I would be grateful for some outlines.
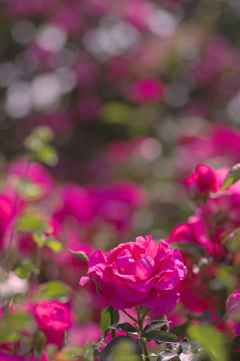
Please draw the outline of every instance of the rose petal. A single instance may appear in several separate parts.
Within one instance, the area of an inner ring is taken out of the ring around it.
[[[125,300],[124,300],[117,294],[115,289],[104,282],[100,282],[100,287],[99,287],[101,292],[104,297],[108,302],[108,304],[117,309],[121,309],[130,308],[134,306],[134,304]]]
[[[167,314],[173,310],[179,300],[179,293],[174,289],[175,290],[163,291],[158,291],[154,289],[152,289],[147,298],[143,300],[144,301],[138,303],[138,305],[147,306],[154,310],[155,315]]]
[[[116,276],[114,276],[114,286],[119,296],[128,302],[131,302],[134,306],[134,303],[141,301],[146,298],[149,292],[140,292],[136,290],[131,288],[118,277]]]

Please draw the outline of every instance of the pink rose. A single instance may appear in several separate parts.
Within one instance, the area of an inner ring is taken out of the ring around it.
[[[43,331],[47,338],[47,342],[52,344],[56,344],[58,346],[62,346],[64,339],[64,331],[68,329],[71,325],[71,320],[70,313],[66,306],[58,302],[50,301],[42,301],[36,304],[35,304],[33,308],[35,320],[39,329]]]
[[[83,285],[90,279],[93,286],[95,282],[102,295],[110,305],[117,309],[121,309],[130,308],[137,305],[150,307],[156,315],[170,313],[174,308],[179,299],[179,294],[176,289],[178,282],[186,276],[186,268],[183,263],[181,255],[178,249],[170,250],[167,244],[161,242],[158,244],[153,240],[151,236],[146,236],[146,240],[144,237],[137,237],[135,242],[131,242],[122,244],[105,254],[100,250],[96,252],[90,257],[88,265],[88,277],[82,277],[79,284]]]
[[[227,312],[229,319],[231,319],[234,323],[234,330],[237,335],[240,335],[240,290],[235,290],[228,298],[226,304]]]

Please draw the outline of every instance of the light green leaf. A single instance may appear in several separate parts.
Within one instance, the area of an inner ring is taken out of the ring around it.
[[[40,291],[40,297],[43,298],[57,298],[65,296],[68,296],[71,290],[71,288],[66,284],[60,281],[50,281],[41,285],[39,289]]]
[[[240,163],[239,163],[235,165],[234,165],[230,171],[229,172],[225,179],[221,188],[220,189],[220,190],[224,190],[232,185],[237,182],[240,178]]]
[[[55,239],[54,238],[50,238],[46,240],[45,245],[46,246],[52,250],[53,252],[57,253],[61,252],[61,251],[63,247],[61,243]]]
[[[187,332],[189,338],[193,340],[197,341],[203,346],[205,351],[208,355],[212,361],[221,360],[228,360],[227,354],[227,350],[224,346],[224,342],[226,341],[226,336],[215,329],[210,325],[206,323],[201,323],[203,324],[198,324],[190,327]]]
[[[102,109],[101,110],[101,116],[103,120],[109,123],[126,123],[126,122],[130,117],[132,112],[132,108],[128,105],[124,103],[113,101],[114,102],[109,102],[103,105]]]
[[[58,156],[56,151],[53,146],[48,145],[44,145],[39,151],[34,154],[33,159],[49,166],[54,166],[57,164],[58,160]]]
[[[29,214],[25,214],[18,222],[17,225],[20,230],[34,231],[35,230],[39,231],[43,231],[47,230],[48,227],[44,221],[36,216],[32,214],[28,213]]]

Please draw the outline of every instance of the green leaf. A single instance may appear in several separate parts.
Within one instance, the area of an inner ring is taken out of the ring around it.
[[[107,345],[100,353],[100,359],[103,361],[107,361],[107,356],[112,353],[118,348],[119,348],[121,343],[125,341],[129,342],[132,339],[128,336],[118,336],[114,338],[107,344]]]
[[[234,165],[227,175],[220,190],[224,190],[232,185],[237,182],[240,178],[240,163],[239,163],[235,165]]]
[[[36,232],[33,232],[32,235],[33,239],[39,248],[40,248],[44,247],[46,239],[46,236],[45,235],[40,233],[40,234]]]
[[[69,250],[69,251],[78,261],[87,262],[89,261],[87,260],[89,260],[87,255],[82,251],[75,251]]]
[[[24,258],[22,261],[20,266],[16,267],[14,271],[17,276],[23,279],[25,278],[29,278],[31,276],[32,272],[36,274],[40,271],[35,267],[35,266],[30,258]]]
[[[31,273],[31,271],[25,267],[18,266],[20,267],[16,267],[14,271],[17,276],[22,279],[25,279],[30,277]]]
[[[36,128],[35,128],[32,134],[32,136],[33,136],[41,140],[46,143],[52,141],[55,137],[54,133],[50,127],[43,125],[44,126],[40,126]]]
[[[223,360],[227,360],[227,350],[225,346],[224,347],[224,343],[226,340],[226,336],[223,334],[219,332],[210,325],[206,323],[202,323],[204,324],[198,324],[190,327],[187,332],[189,336],[189,338],[197,341],[203,346],[205,351],[212,361],[215,361],[216,359]]]
[[[54,166],[57,164],[58,160],[58,156],[56,151],[53,146],[48,145],[44,145],[44,147],[33,155],[33,160],[40,162],[49,166]]]
[[[33,230],[39,231],[43,231],[47,229],[48,229],[48,227],[45,222],[45,221],[32,214],[28,213],[27,213],[17,222],[17,226],[18,226],[20,230],[31,231],[35,231]]]
[[[120,318],[119,313],[119,311],[111,306],[109,306],[111,309],[111,325],[116,324],[118,323]]]
[[[112,101],[107,103],[102,106],[101,113],[101,118],[105,121],[109,123],[126,123],[130,118],[132,114],[132,107],[124,103],[116,101]]]
[[[108,328],[116,330],[123,332],[131,333],[135,333],[137,332],[136,328],[131,325],[130,323],[126,322],[123,323],[112,325]]]
[[[240,357],[240,353],[238,352],[233,351],[230,353],[230,357],[229,360],[234,361],[239,361]]]
[[[40,285],[39,289],[40,291],[40,297],[43,298],[57,298],[65,296],[68,296],[71,290],[71,288],[66,284],[60,281],[50,281]]]
[[[19,340],[19,334],[17,332],[5,327],[3,329],[2,324],[2,322],[0,322],[0,338],[1,342],[15,342]]]
[[[111,325],[111,309],[109,305],[108,307],[104,308],[101,313],[100,324],[100,329],[102,332],[104,336],[104,338],[106,337],[109,329]]]
[[[17,179],[16,188],[17,192],[25,199],[30,201],[34,201],[39,199],[40,196],[41,198],[42,192],[42,188],[38,185],[28,178],[27,177],[25,178],[19,178]]]
[[[174,326],[171,330],[173,334],[175,334],[179,337],[185,335],[187,330],[190,325],[190,322],[188,321],[178,326]]]
[[[163,320],[165,321],[161,320],[156,320],[154,321],[153,321],[146,325],[144,329],[143,328],[143,333],[152,331],[158,329],[162,328],[162,327],[167,325],[172,321]]]
[[[63,247],[62,243],[53,238],[47,238],[47,239],[44,245],[51,249],[53,252],[57,253],[61,252],[61,251]]]
[[[149,331],[151,332],[144,333],[140,336],[148,340],[154,340],[159,343],[163,342],[172,343],[177,343],[181,342],[177,336],[171,333],[162,331]]]

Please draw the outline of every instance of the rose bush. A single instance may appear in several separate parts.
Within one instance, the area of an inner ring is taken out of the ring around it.
[[[169,313],[173,310],[179,299],[179,294],[176,288],[178,282],[186,276],[186,268],[183,263],[181,255],[178,249],[170,250],[167,244],[161,242],[157,244],[150,235],[145,237],[137,237],[135,242],[121,244],[117,247],[109,251],[106,255],[100,250],[94,253],[90,258],[88,264],[88,277],[82,277],[79,284],[83,285],[90,279],[93,287],[97,287],[101,294],[111,306],[117,309],[121,309],[130,308],[137,305],[150,307],[156,315]]]

